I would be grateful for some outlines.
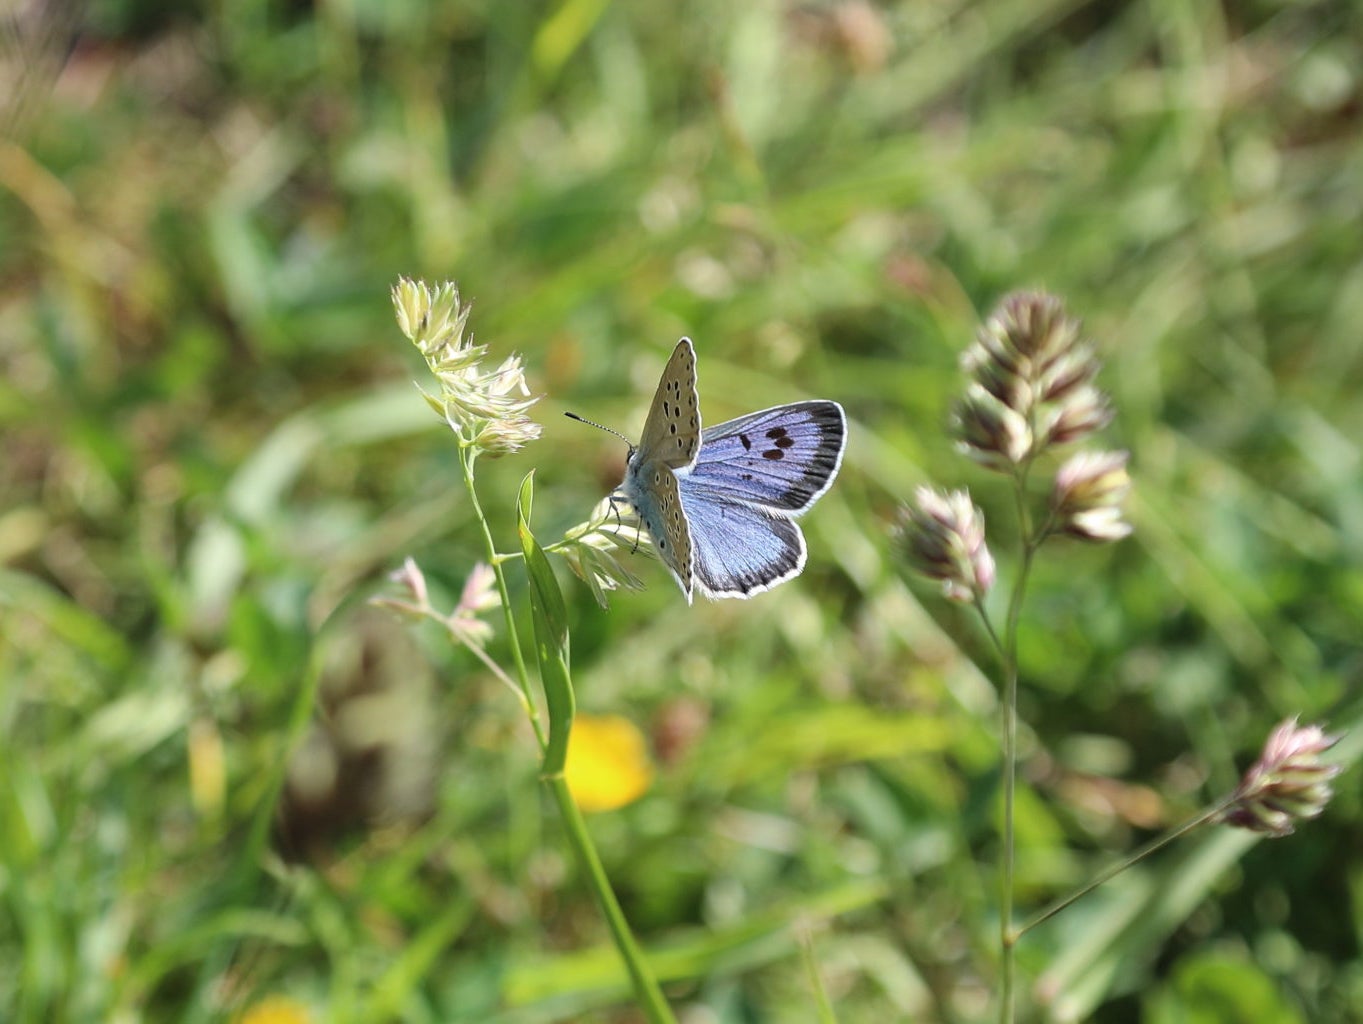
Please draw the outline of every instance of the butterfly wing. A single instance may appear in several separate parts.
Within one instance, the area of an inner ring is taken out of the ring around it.
[[[661,559],[678,583],[689,604],[692,597],[693,563],[693,544],[680,493],[679,480],[671,468],[659,461],[643,462],[637,454],[628,463],[621,490],[640,516]]]
[[[806,545],[798,525],[788,518],[749,504],[693,488],[691,476],[681,476],[680,481],[680,498],[690,530],[690,540],[694,552],[693,575],[695,586],[709,598],[746,598],[766,590],[801,573],[806,559]]]
[[[639,445],[631,453],[622,487],[625,497],[637,510],[660,557],[679,584],[689,604],[692,596],[693,564],[692,543],[675,470],[685,471],[693,464],[700,447],[701,430],[698,401],[695,353],[689,338],[680,339],[663,372],[651,406]]]
[[[697,390],[696,357],[690,339],[683,337],[676,346],[664,370],[647,417],[637,452],[638,456],[646,462],[658,461],[674,469],[689,467],[694,462],[700,446],[701,428]]]
[[[845,413],[839,403],[815,399],[766,409],[705,429],[694,466],[684,478],[693,500],[687,507],[687,514],[701,495],[756,505],[778,517],[802,515],[831,485],[841,465],[846,439]]]
[[[831,401],[800,402],[756,412],[702,431],[696,385],[696,357],[690,340],[682,337],[665,367],[638,446],[629,459],[621,490],[639,514],[659,554],[690,603],[694,587],[710,598],[749,597],[801,573],[807,556],[804,537],[792,518],[803,513],[828,489],[839,470],[845,446],[846,426],[842,407]]]

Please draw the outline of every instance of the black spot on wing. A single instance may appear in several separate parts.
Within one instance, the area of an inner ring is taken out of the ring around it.
[[[845,445],[845,417],[836,403],[815,400],[766,410],[708,428],[702,436],[702,446],[693,475],[726,490],[724,466],[733,474],[727,478],[743,490],[740,496],[796,515],[808,509],[817,496],[822,493],[838,470]],[[759,436],[764,442],[753,448],[753,440]]]

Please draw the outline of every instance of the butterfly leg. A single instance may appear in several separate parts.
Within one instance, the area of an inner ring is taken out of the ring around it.
[[[629,500],[613,493],[608,498],[612,510],[615,514],[617,521],[617,532],[623,529],[623,521],[617,503]],[[637,554],[639,543],[639,532],[636,528],[636,534],[634,544],[631,550],[631,554]]]

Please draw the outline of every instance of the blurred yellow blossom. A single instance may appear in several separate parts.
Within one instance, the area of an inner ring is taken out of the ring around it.
[[[612,810],[626,805],[639,798],[651,786],[653,771],[643,735],[628,719],[617,715],[578,715],[574,720],[568,746],[565,774],[567,784],[576,802],[584,812]]]
[[[191,723],[188,732],[188,764],[191,802],[198,813],[206,819],[215,820],[221,816],[226,792],[226,771],[224,747],[221,734],[210,718],[198,718]]]
[[[313,1019],[308,1009],[302,1002],[285,997],[273,996],[256,1003],[237,1019],[237,1024],[312,1024]]]

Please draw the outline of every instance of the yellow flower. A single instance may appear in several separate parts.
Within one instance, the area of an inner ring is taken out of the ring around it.
[[[648,757],[644,737],[628,719],[617,715],[596,716],[579,714],[574,720],[567,753],[565,776],[569,789],[581,809],[586,812],[613,810],[631,803],[648,790],[653,777],[653,767]]]
[[[191,802],[200,815],[209,820],[217,820],[222,813],[227,785],[224,746],[221,735],[211,718],[198,718],[191,723],[188,732],[188,764]]]
[[[237,1024],[311,1024],[312,1017],[305,1005],[287,997],[271,996],[255,1004],[237,1019]]]

